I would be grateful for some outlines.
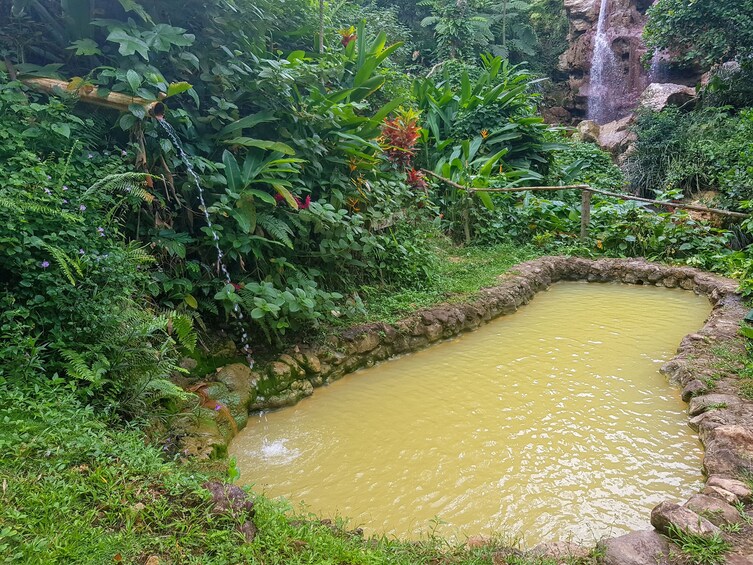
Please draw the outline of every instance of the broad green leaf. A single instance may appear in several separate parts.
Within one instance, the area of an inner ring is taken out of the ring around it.
[[[488,210],[494,210],[494,205],[492,200],[490,196],[487,192],[476,192],[476,194],[484,205]]]
[[[245,128],[250,128],[260,123],[269,122],[279,120],[270,112],[260,112],[260,113],[249,115],[227,125],[216,135],[221,138],[227,136],[232,133],[239,131]]]
[[[174,82],[169,84],[167,90],[166,97],[171,97],[182,93],[192,88],[191,84],[182,80],[181,82]]]
[[[119,44],[119,53],[123,56],[127,56],[132,55],[138,52],[144,60],[149,61],[149,49],[146,43],[141,38],[132,36],[125,30],[121,28],[117,28],[110,32],[110,33],[106,39],[108,41],[114,42]]]
[[[273,184],[273,186],[278,193],[284,198],[287,203],[291,208],[298,209],[298,204],[292,194],[283,186],[277,183]]]
[[[185,294],[184,299],[185,303],[191,308],[193,309],[197,309],[198,307],[198,303],[196,299],[193,295],[189,294]]]
[[[238,193],[243,189],[243,185],[242,181],[241,172],[236,159],[234,155],[225,149],[222,156],[222,161],[225,167],[225,175],[227,182],[227,186],[230,191]]]
[[[70,138],[71,130],[69,125],[65,123],[55,123],[50,126],[54,132],[67,138]]]
[[[492,169],[495,165],[502,157],[508,153],[508,149],[504,148],[490,157],[488,159],[483,166],[479,171],[479,174],[485,176],[489,176]]]
[[[142,82],[142,80],[138,73],[132,69],[129,69],[126,74],[126,78],[129,85],[134,93],[138,89]]]
[[[246,147],[253,147],[269,151],[276,151],[284,154],[291,155],[295,155],[295,150],[285,143],[244,137],[238,137],[229,140],[225,140],[224,143],[231,145],[240,145]]]
[[[81,39],[72,42],[70,46],[65,49],[75,50],[75,56],[82,56],[103,55],[97,43],[93,40],[89,38]]]

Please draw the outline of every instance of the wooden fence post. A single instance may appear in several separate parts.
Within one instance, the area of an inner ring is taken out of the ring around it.
[[[588,237],[588,230],[590,222],[590,216],[591,190],[582,190],[581,207],[581,219],[580,240],[582,243],[586,241]]]

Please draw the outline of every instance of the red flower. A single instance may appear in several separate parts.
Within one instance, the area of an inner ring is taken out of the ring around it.
[[[424,176],[422,172],[415,169],[410,169],[407,173],[407,183],[415,189],[426,190],[428,187]]]

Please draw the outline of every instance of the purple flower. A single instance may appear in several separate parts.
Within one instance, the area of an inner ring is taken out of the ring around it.
[[[49,195],[53,194],[52,193],[50,189],[48,188],[44,188],[45,193]]]
[[[66,199],[63,199],[63,204],[67,204],[70,202]]]
[[[101,237],[105,237],[105,232],[104,228],[100,227],[97,227],[97,231]]]
[[[49,175],[47,175],[47,179],[50,180],[51,180],[52,177]]]
[[[83,212],[84,211],[87,209],[85,205],[84,206],[83,204],[79,206],[79,210]]]
[[[47,269],[50,265],[49,261],[45,260],[40,263],[41,268],[46,269]]]
[[[125,150],[121,150],[121,156],[127,156],[127,151]]]
[[[68,190],[68,186],[67,185],[63,185],[62,188],[63,191],[67,191]]]
[[[218,405],[217,403],[214,409],[216,411],[220,411],[222,409],[222,405],[218,403]]]
[[[80,255],[84,255],[85,254],[85,250],[83,249],[79,249],[78,252]]]
[[[87,155],[88,159],[91,159],[95,156],[92,153],[88,153]]]

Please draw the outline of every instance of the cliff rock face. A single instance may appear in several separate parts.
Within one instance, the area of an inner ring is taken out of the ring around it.
[[[613,119],[623,118],[634,109],[640,95],[648,84],[648,73],[641,64],[641,59],[646,52],[641,36],[646,20],[645,12],[651,4],[652,0],[607,0],[606,7],[608,16],[606,30],[607,38],[614,57],[616,70],[615,75],[609,83],[609,100]],[[570,23],[568,40],[569,48],[561,57],[559,63],[560,70],[568,75],[569,94],[565,101],[565,107],[575,116],[583,117],[587,116],[591,65],[601,0],[563,0]]]

